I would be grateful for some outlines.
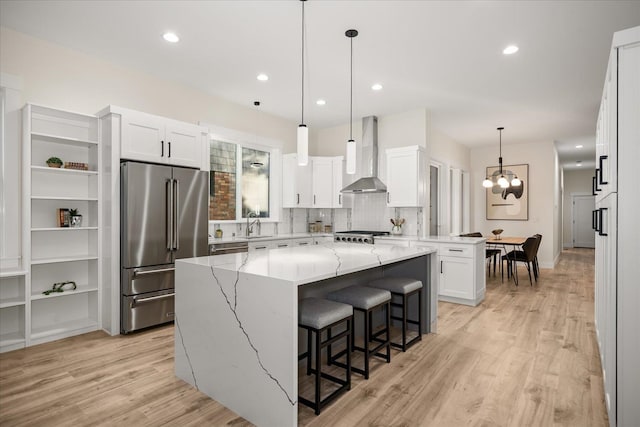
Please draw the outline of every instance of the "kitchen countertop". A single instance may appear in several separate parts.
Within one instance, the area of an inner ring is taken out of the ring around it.
[[[436,252],[435,249],[420,247],[407,247],[326,242],[318,245],[302,247],[273,249],[266,251],[246,252],[177,260],[177,263],[194,264],[211,268],[242,273],[247,275],[282,280],[298,286],[304,284],[363,270]]]
[[[329,292],[349,286],[367,284],[373,277],[411,277],[422,281],[424,288],[419,300],[422,308],[423,333],[435,332],[437,327],[437,260],[434,249],[347,243],[335,243],[331,241],[313,245],[177,260],[175,275],[175,318],[174,363],[176,376],[258,426],[297,426],[298,408],[298,355],[305,350],[305,340],[298,341],[298,303],[301,298],[325,296]]]

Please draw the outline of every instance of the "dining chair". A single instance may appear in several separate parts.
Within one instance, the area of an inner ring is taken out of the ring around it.
[[[485,258],[489,260],[489,276],[491,272],[491,259],[493,259],[493,271],[495,277],[496,271],[497,257],[502,253],[501,249],[493,248],[486,248],[486,254]],[[480,232],[470,232],[472,233],[461,234],[460,237],[484,237]],[[502,270],[502,263],[501,268]]]
[[[535,267],[535,259],[539,245],[541,239],[536,236],[533,236],[526,239],[526,240],[522,246],[523,250],[513,250],[502,256],[502,262],[507,261],[507,266],[508,278],[512,272],[512,268],[517,268],[517,262],[525,263],[527,268],[531,285],[533,284],[531,274],[532,268],[534,271],[534,277],[537,282],[537,275]]]

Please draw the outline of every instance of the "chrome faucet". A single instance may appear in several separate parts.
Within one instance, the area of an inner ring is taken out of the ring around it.
[[[261,233],[261,225],[260,221],[255,212],[252,211],[247,214],[247,216],[246,237],[250,237],[250,236],[253,231],[253,227],[252,229],[253,224],[256,224],[257,228],[257,234],[260,235]],[[250,218],[252,218],[253,217],[257,218],[256,219],[250,222]]]

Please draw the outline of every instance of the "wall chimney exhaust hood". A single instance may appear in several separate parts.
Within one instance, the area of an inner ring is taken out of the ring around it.
[[[362,148],[362,153],[360,157],[360,172],[363,176],[341,190],[342,193],[351,193],[355,194],[364,193],[383,193],[387,192],[387,186],[377,177],[378,169],[378,140],[377,117],[373,116],[363,117]]]

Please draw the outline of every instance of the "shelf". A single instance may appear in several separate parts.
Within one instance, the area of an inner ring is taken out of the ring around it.
[[[9,333],[0,335],[0,348],[20,344],[25,344],[25,339],[23,334],[18,332]]]
[[[97,286],[79,285],[76,290],[66,290],[63,292],[53,292],[49,295],[45,295],[41,293],[31,295],[31,301],[37,300],[48,299],[52,298],[69,296],[74,295],[91,292],[97,291],[98,290]]]
[[[78,333],[89,332],[87,331],[97,329],[97,321],[87,318],[71,321],[63,322],[43,327],[33,329],[31,335],[31,340],[37,340],[56,335],[60,335],[69,336]]]
[[[64,168],[53,168],[46,166],[36,166],[32,165],[31,167],[32,171],[39,172],[68,175],[85,175],[89,176],[93,175],[97,175],[98,173],[97,171],[89,170],[66,169]]]
[[[98,201],[98,199],[96,198],[82,197],[63,197],[43,196],[32,196],[31,199],[34,200],[49,200],[70,201]]]
[[[24,276],[27,274],[27,270],[19,269],[9,269],[1,271],[0,272],[0,278],[7,278]]]
[[[42,228],[32,228],[31,231],[33,232],[54,231],[71,231],[92,230],[96,230],[99,228],[97,227],[46,227]]]
[[[18,298],[9,298],[0,300],[0,309],[5,308],[17,306],[25,305],[25,299],[20,297],[16,297]]]
[[[55,263],[60,263],[78,261],[91,260],[95,260],[99,258],[96,256],[85,255],[87,256],[82,256],[60,257],[52,258],[36,259],[32,259],[31,262],[32,265],[50,264]]]
[[[99,145],[97,141],[92,141],[66,137],[48,134],[36,132],[31,132],[32,140],[35,139],[42,140],[46,142],[50,142],[78,146],[91,147]]]

